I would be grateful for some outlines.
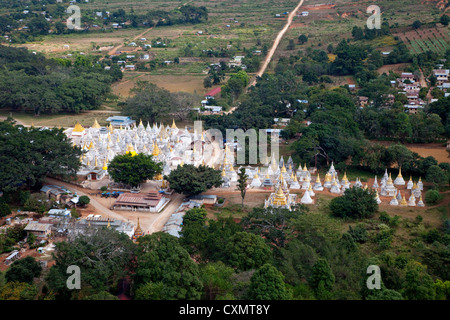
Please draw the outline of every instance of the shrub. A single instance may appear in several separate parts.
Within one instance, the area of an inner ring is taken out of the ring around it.
[[[348,233],[351,235],[355,242],[361,243],[365,243],[368,239],[368,235],[367,230],[364,225],[360,224],[359,224],[354,228],[353,229],[350,225],[349,228]]]
[[[352,188],[346,190],[343,196],[335,198],[330,202],[330,209],[333,215],[337,217],[346,218],[371,218],[378,209],[378,205],[376,201],[374,192],[370,192],[370,191],[359,188],[352,187]]]
[[[442,200],[443,198],[439,191],[435,190],[428,190],[425,194],[425,202],[432,205],[436,204]]]
[[[0,202],[0,217],[4,217],[10,214],[11,214],[11,210],[8,204]]]

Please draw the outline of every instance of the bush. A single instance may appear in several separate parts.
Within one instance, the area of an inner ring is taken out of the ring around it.
[[[353,229],[350,225],[349,228],[348,233],[351,235],[355,242],[361,243],[365,243],[368,239],[368,234],[366,229],[364,225],[360,224],[359,224],[354,228]]]
[[[108,188],[107,186],[103,186],[99,189],[103,192],[105,192],[109,189]]]
[[[333,215],[337,217],[346,218],[369,218],[373,216],[376,211],[378,211],[378,205],[376,201],[374,192],[370,192],[370,191],[359,188],[352,187],[352,188],[346,190],[343,196],[335,198],[330,202],[330,209]]]
[[[4,217],[10,214],[11,214],[11,210],[8,204],[1,202],[0,203],[0,217]]]
[[[436,190],[428,190],[425,194],[425,202],[428,204],[432,205],[436,204],[442,200],[443,198],[441,194]]]

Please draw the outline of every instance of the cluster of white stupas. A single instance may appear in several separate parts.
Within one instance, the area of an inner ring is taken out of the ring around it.
[[[163,172],[155,176],[153,180],[160,180],[164,185],[163,175],[167,175],[179,165],[190,164],[197,166],[204,165],[221,169],[222,181],[222,188],[231,188],[231,184],[237,182],[239,169],[244,168],[246,173],[249,177],[249,188],[270,190],[274,191],[265,201],[265,206],[280,207],[290,209],[298,202],[304,204],[313,204],[316,193],[327,189],[333,194],[342,194],[352,186],[368,189],[368,184],[364,186],[358,177],[353,184],[348,180],[346,172],[340,181],[338,175],[332,163],[322,182],[318,173],[313,179],[310,170],[304,165],[300,164],[296,171],[291,157],[285,162],[282,156],[278,161],[273,153],[271,158],[266,158],[262,166],[247,166],[235,168],[234,145],[226,143],[223,148],[217,143],[213,143],[211,138],[205,131],[197,132],[191,132],[187,129],[178,129],[174,121],[170,127],[156,124],[144,126],[141,120],[138,126],[113,128],[113,126],[101,127],[96,120],[90,128],[85,128],[78,123],[72,128],[65,130],[66,135],[72,139],[74,145],[78,146],[85,151],[80,160],[82,165],[78,175],[87,175],[92,172],[97,173],[97,180],[107,174],[108,164],[116,155],[129,154],[134,155],[140,153],[153,155],[154,159],[163,163]],[[393,181],[390,173],[386,170],[379,186],[376,175],[372,188],[376,193],[376,202],[381,203],[379,195],[392,197],[390,205],[411,206],[424,206],[421,195],[423,188],[421,179],[416,183],[410,179],[407,185],[402,176],[400,167],[398,177]],[[290,191],[304,190],[301,200],[297,202],[297,194]],[[403,195],[397,187],[406,185]],[[407,202],[406,198],[406,190],[411,191]]]
[[[271,163],[265,167],[253,168],[249,167],[245,167],[246,173],[252,178],[249,183],[249,187],[255,189],[264,189],[274,190],[266,200],[264,206],[271,207],[291,209],[297,202],[297,194],[290,192],[294,190],[304,190],[303,194],[299,202],[303,204],[313,204],[316,193],[328,189],[330,193],[338,194],[342,194],[351,186],[369,189],[368,183],[364,186],[358,177],[354,183],[349,182],[346,172],[340,181],[338,175],[332,163],[328,171],[322,184],[319,173],[312,179],[311,172],[305,167],[300,164],[297,170],[293,170],[294,166],[291,156],[285,164],[282,156],[278,163],[272,155]],[[396,187],[403,186],[406,184],[402,177],[400,167],[398,177],[393,181],[390,174],[386,170],[379,186],[376,175],[373,183],[372,188],[376,193],[376,199],[377,203],[381,203],[378,190],[382,196],[388,196],[392,197],[391,205],[410,206],[424,206],[421,193],[423,189],[423,184],[420,178],[417,184],[410,179],[405,190],[411,190],[408,202],[406,199],[406,191],[402,196],[401,191]],[[222,175],[226,180],[228,175],[224,165]]]
[[[107,173],[108,165],[116,155],[129,154],[135,155],[139,153],[150,155],[157,161],[163,163],[163,173],[155,176],[155,180],[162,180],[164,175],[170,174],[171,170],[179,165],[190,164],[197,166],[201,164],[205,165],[214,166],[214,151],[211,154],[205,154],[206,145],[211,145],[211,141],[205,139],[205,132],[189,132],[187,128],[183,129],[178,129],[174,121],[171,126],[157,125],[158,124],[144,126],[141,120],[138,126],[114,128],[110,125],[102,128],[96,120],[90,128],[85,128],[79,123],[65,131],[66,135],[72,139],[74,145],[78,146],[85,151],[80,160],[82,165],[78,175],[85,175],[90,172],[96,172],[100,178]],[[222,153],[224,150],[217,150],[216,155]],[[209,150],[215,150],[212,146]]]

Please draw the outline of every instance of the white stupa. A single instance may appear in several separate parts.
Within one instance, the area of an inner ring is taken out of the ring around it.
[[[316,181],[313,188],[316,191],[323,191],[324,189],[321,183],[319,173],[316,178]]]
[[[303,204],[313,204],[313,201],[308,191],[309,190],[306,190],[300,202]]]
[[[408,202],[408,206],[416,206],[416,199],[413,193],[411,193],[411,197],[410,195]]]
[[[399,169],[399,173],[397,177],[394,181],[394,185],[404,185],[406,184],[402,176],[401,170],[401,166]]]
[[[315,195],[315,194],[312,188],[311,183],[308,190],[308,191],[311,197],[314,197]]]
[[[378,205],[379,204],[381,203],[381,199],[379,197],[377,189],[376,191],[376,195],[375,199]]]
[[[377,176],[375,176],[374,182],[372,186],[373,189],[377,189],[379,186],[377,180]]]
[[[410,190],[412,189],[413,185],[412,177],[410,175],[410,178],[407,184],[407,189]]]
[[[398,201],[395,195],[394,195],[391,200],[389,204],[392,205],[399,205]]]
[[[301,189],[301,187],[299,183],[296,175],[294,175],[294,177],[290,185],[290,189],[296,190]]]
[[[336,181],[335,180],[331,187],[330,192],[333,193],[339,194],[341,192],[340,187],[339,183],[338,185]]]
[[[425,205],[422,199],[422,197],[421,195],[417,204],[418,207],[424,207]]]

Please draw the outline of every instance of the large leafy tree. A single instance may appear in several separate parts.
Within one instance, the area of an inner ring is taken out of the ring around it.
[[[46,279],[49,289],[56,293],[58,297],[65,298],[82,298],[98,293],[116,288],[118,280],[128,274],[134,254],[135,247],[133,243],[126,234],[107,228],[98,229],[93,227],[87,227],[82,234],[69,237],[68,241],[56,243],[56,250],[54,254],[56,264],[51,267]],[[75,265],[80,268],[81,276],[81,291],[77,290],[67,290],[66,282],[68,277],[67,268],[71,265]]]
[[[168,175],[163,177],[170,183],[170,187],[178,193],[182,193],[188,196],[196,195],[206,191],[214,187],[219,187],[222,183],[221,171],[202,165],[197,167],[193,165],[182,165],[184,166],[179,166]]]
[[[260,236],[251,233],[243,232],[236,232],[229,240],[225,248],[226,260],[228,264],[239,270],[243,271],[261,267],[264,264],[270,261],[272,257],[272,253],[269,247]]]
[[[32,187],[39,183],[48,175],[72,175],[76,173],[80,165],[79,157],[83,152],[77,147],[73,147],[69,139],[64,133],[62,129],[49,129],[45,130],[34,128],[26,128],[8,121],[0,122],[0,189],[7,191],[13,191],[23,185]]]
[[[174,110],[174,101],[172,95],[168,90],[158,87],[154,84],[140,81],[132,91],[135,95],[126,101],[123,109],[123,113],[134,118],[143,120],[144,121],[154,122],[165,116]]]
[[[338,217],[345,218],[369,218],[373,216],[376,211],[378,211],[378,205],[375,199],[375,193],[371,191],[356,187],[352,187],[344,191],[344,195],[333,199],[330,203],[330,209],[333,215]]]
[[[241,224],[245,231],[256,234],[267,240],[272,246],[281,248],[285,246],[291,226],[290,226],[289,222],[298,215],[305,214],[309,209],[305,206],[301,205],[292,211],[285,209],[268,207],[270,208],[255,208],[246,216],[242,219]]]
[[[255,272],[252,276],[250,280],[250,286],[247,293],[249,299],[256,300],[288,300],[291,296],[290,292],[288,291],[284,282],[284,275],[273,266],[269,264],[265,264]]]
[[[198,267],[190,257],[187,251],[179,244],[178,239],[166,233],[159,232],[151,235],[147,235],[139,239],[136,272],[134,276],[134,287],[137,293],[141,294],[141,298],[147,295],[142,287],[152,282],[151,289],[159,291],[158,295],[150,295],[151,298],[170,299],[200,299],[202,292],[202,284],[199,278],[199,272]],[[158,283],[164,283],[162,287],[158,286]]]
[[[135,155],[129,154],[120,155],[116,156],[110,163],[108,167],[108,173],[114,181],[126,184],[134,187],[138,186],[147,179],[152,179],[156,173],[160,173],[162,170],[162,163],[156,163],[151,155],[139,154]]]
[[[335,280],[335,277],[326,259],[320,259],[313,265],[312,275],[309,281],[310,285],[314,290],[317,298],[320,299],[327,298],[328,294],[333,288]]]
[[[38,262],[33,257],[29,256],[22,259],[15,261],[7,271],[5,275],[6,281],[10,282],[14,281],[27,283],[31,284],[33,281],[33,279],[40,276],[42,268]]]

